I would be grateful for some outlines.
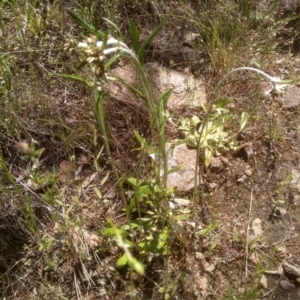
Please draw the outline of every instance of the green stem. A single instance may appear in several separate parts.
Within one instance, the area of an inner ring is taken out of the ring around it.
[[[108,157],[108,161],[110,165],[113,172],[115,178],[118,184],[118,186],[123,203],[123,204],[125,208],[127,204],[125,195],[118,172],[118,171],[114,164],[110,149],[106,128],[104,116],[103,100],[103,96],[102,95],[98,89],[99,88],[97,79],[95,76],[94,81],[94,96],[96,107],[96,117],[100,130],[106,153]],[[128,224],[131,224],[130,219],[130,215],[126,213]]]

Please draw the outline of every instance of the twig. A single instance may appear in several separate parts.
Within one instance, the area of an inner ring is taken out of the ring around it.
[[[248,270],[248,252],[249,238],[250,224],[250,220],[252,208],[253,198],[253,185],[251,188],[251,192],[249,208],[248,219],[249,219],[248,222],[246,236],[246,246],[245,250],[246,254],[246,259],[245,268],[246,276],[247,278]]]

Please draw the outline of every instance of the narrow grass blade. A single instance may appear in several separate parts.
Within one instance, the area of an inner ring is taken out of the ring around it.
[[[129,28],[132,40],[132,46],[136,54],[138,54],[140,48],[139,33],[138,29],[132,20],[130,20]]]
[[[123,36],[118,26],[110,20],[106,18],[103,18],[106,22],[114,28],[117,32],[118,37],[119,37],[118,39],[122,41],[123,41]]]
[[[80,77],[74,75],[64,74],[58,74],[59,77],[72,80],[77,81],[83,83],[85,83],[88,87],[92,87],[92,84],[88,82]]]
[[[76,70],[80,70],[81,69],[86,65],[88,64],[87,60],[85,59],[79,63],[77,67],[76,65]]]
[[[118,59],[119,55],[119,53],[118,53],[114,55],[105,63],[105,69],[107,69]]]
[[[172,89],[170,89],[166,91],[158,98],[158,103],[156,108],[158,112],[161,108],[163,108],[170,96],[172,92]]]
[[[148,35],[141,45],[139,49],[138,56],[139,60],[141,61],[143,60],[144,52],[144,51],[147,46],[153,39],[156,36],[168,19],[168,17],[166,17],[152,32],[150,35]]]
[[[10,183],[14,184],[15,182],[15,181],[8,168],[7,167],[6,163],[5,163],[3,158],[2,157],[1,155],[0,157],[0,166],[6,175],[8,180],[9,180]]]
[[[91,33],[101,38],[103,38],[105,37],[105,33],[102,33],[104,32],[98,30],[93,26],[84,21],[84,20],[72,11],[71,10],[67,10],[67,12],[77,24]]]
[[[157,107],[156,105],[156,110],[157,116],[159,120],[159,124],[160,128],[162,134],[164,134],[164,130],[163,126],[165,125],[165,117],[164,108],[165,104],[169,98],[172,92],[172,90],[170,89],[165,92],[159,97]]]

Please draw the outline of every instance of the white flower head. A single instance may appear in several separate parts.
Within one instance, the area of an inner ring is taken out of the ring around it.
[[[272,85],[272,89],[268,90],[265,94],[267,95],[274,94],[281,95],[283,94],[285,90],[288,85],[286,82],[281,79],[277,77],[270,77],[270,80]]]

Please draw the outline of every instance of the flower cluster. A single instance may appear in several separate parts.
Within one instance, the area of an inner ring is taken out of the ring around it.
[[[135,57],[135,56],[131,49],[127,45],[116,39],[112,37],[108,37],[106,41],[98,41],[97,36],[92,37],[88,38],[84,41],[78,43],[78,48],[83,50],[87,56],[87,62],[93,65],[93,72],[98,76],[104,75],[105,70],[105,66],[104,62],[106,57],[110,55],[118,55],[120,54],[131,57]]]
[[[280,79],[280,78],[275,77],[271,77],[271,79],[272,89],[266,92],[266,94],[269,94],[273,96],[281,96],[284,92],[286,88],[288,85],[289,81],[285,81]]]
[[[99,76],[103,75],[105,71],[105,67],[104,60],[106,54],[105,51],[106,51],[103,46],[103,42],[99,42],[95,36],[94,37],[88,38],[84,41],[78,43],[78,48],[83,50],[87,57],[86,61],[92,65],[92,69],[95,75]]]

